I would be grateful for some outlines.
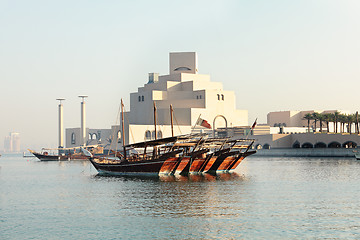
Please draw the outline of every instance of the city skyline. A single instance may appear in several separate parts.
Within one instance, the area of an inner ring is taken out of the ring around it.
[[[8,136],[5,136],[4,141],[4,152],[9,153],[19,153],[21,150],[20,137],[20,133],[12,132],[10,132]]]
[[[123,98],[128,110],[130,94],[145,83],[149,72],[168,73],[168,52],[196,51],[200,60],[199,73],[209,74],[212,81],[223,82],[225,90],[235,91],[237,108],[249,110],[249,124],[257,117],[260,123],[265,123],[267,112],[283,110],[341,109],[353,112],[358,110],[356,89],[360,87],[359,76],[360,51],[359,42],[360,4],[356,1],[323,1],[294,2],[282,1],[185,1],[168,3],[163,1],[125,3],[112,1],[106,3],[81,1],[74,2],[66,1],[51,3],[40,1],[0,1],[2,33],[0,39],[0,77],[3,91],[0,97],[0,108],[2,112],[0,135],[2,139],[10,132],[20,132],[22,137],[22,148],[57,147],[58,129],[57,98],[64,98],[64,128],[80,127],[80,101],[77,96],[83,94],[89,95],[87,101],[87,128],[107,128],[116,123],[120,98]]]

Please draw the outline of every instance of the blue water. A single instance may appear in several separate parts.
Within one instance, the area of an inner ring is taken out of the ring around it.
[[[40,162],[33,158],[25,158],[15,155],[9,155],[0,157],[0,239],[310,239],[360,239],[360,162],[353,159],[259,158],[255,157],[247,159],[240,164],[235,174],[227,174],[214,177],[209,175],[178,178],[144,178],[106,177],[98,176],[96,170],[87,162]]]

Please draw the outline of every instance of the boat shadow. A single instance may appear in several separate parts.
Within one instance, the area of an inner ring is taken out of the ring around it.
[[[137,174],[131,175],[132,174],[122,175],[115,175],[101,174],[99,173],[93,176],[96,179],[120,179],[124,181],[147,181],[170,182],[202,182],[221,181],[225,181],[244,180],[245,178],[244,176],[237,173],[209,173],[178,175],[141,175]]]

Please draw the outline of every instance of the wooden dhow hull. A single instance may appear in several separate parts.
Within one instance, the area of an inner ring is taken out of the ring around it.
[[[47,155],[34,152],[31,153],[41,161],[61,161],[60,156],[56,155]]]
[[[107,163],[97,162],[96,159],[90,159],[90,161],[100,174],[112,175],[145,174],[158,174],[160,171],[166,160],[159,160],[139,161],[135,162],[121,161],[111,163]]]
[[[46,155],[38,153],[31,153],[41,161],[62,161],[79,160],[85,160],[89,159],[85,156],[79,155],[63,155],[65,156],[59,155]]]
[[[107,160],[102,160],[99,158],[89,158],[90,161],[100,174],[113,175],[123,175],[144,174],[167,175],[178,175],[200,173],[206,173],[229,172],[234,171],[243,160],[246,157],[255,153],[257,151],[249,151],[246,153],[237,153],[239,156],[215,156],[210,159],[204,158],[197,158],[191,161],[191,157],[174,157],[160,158],[151,160],[133,161]]]
[[[28,151],[41,161],[61,161],[80,160],[88,160],[88,157],[83,154],[80,152],[75,153],[58,155],[56,154],[51,154],[44,152],[38,152],[28,149]]]

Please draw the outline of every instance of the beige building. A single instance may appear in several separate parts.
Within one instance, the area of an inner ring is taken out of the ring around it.
[[[112,137],[114,132],[116,134],[118,128],[114,127],[113,129],[94,129],[86,128],[86,134],[85,141],[86,139],[85,145],[94,145],[101,144],[105,147],[109,147],[112,142]],[[68,128],[67,127],[65,137],[66,135],[65,141],[66,145],[65,146],[69,148],[74,147],[80,146],[81,144],[81,129],[79,128]]]
[[[170,53],[169,62],[169,75],[160,75],[157,73],[150,73],[147,83],[143,86],[138,88],[138,91],[130,94],[130,111],[126,112],[125,131],[125,143],[130,143],[153,139],[155,137],[154,116],[153,104],[156,103],[157,113],[157,137],[166,137],[171,136],[170,105],[172,105],[174,110],[174,135],[187,134],[193,131],[213,132],[212,131],[198,126],[193,129],[199,117],[208,121],[213,129],[248,125],[248,114],[247,110],[238,110],[236,107],[236,98],[233,91],[224,90],[221,82],[214,82],[210,80],[210,75],[198,74],[197,55],[195,52],[182,52],[178,53]],[[80,133],[77,129],[66,129],[66,146],[71,148],[71,135],[76,139]],[[113,126],[110,132],[117,132],[116,136],[122,141],[119,126]],[[110,136],[103,137],[103,141],[110,138]],[[96,131],[95,128],[90,131]]]
[[[307,127],[308,122],[305,118],[304,120],[305,115],[309,113],[311,114],[316,112],[317,113],[333,113],[337,111],[343,114],[347,114],[351,113],[349,111],[339,110],[319,110],[297,111],[291,110],[289,111],[283,111],[271,112],[267,114],[267,124],[272,127],[282,127],[280,126],[287,127]],[[314,125],[312,120],[310,127],[314,128]],[[333,127],[334,126],[329,126],[331,132]],[[319,128],[319,125],[317,125],[317,128]]]
[[[267,132],[261,131],[256,131],[255,127],[252,137],[256,139],[255,148],[260,149],[292,148],[352,148],[360,146],[360,136],[357,134],[347,134],[349,133],[337,134],[332,133],[335,124],[329,124],[329,132],[323,124],[323,132],[314,132],[315,128],[313,119],[310,122],[310,133],[307,127],[308,121],[303,117],[309,113],[311,114],[315,112],[320,113],[333,113],[337,111],[344,114],[349,114],[349,111],[331,110],[310,110],[308,111],[288,111],[270,112],[267,116],[267,123],[268,127]],[[318,121],[316,130],[319,131],[319,123]]]
[[[297,133],[293,134],[287,133],[282,134],[276,134],[256,135],[251,137],[256,138],[255,148],[259,149],[266,148],[264,149],[285,148],[354,148],[360,145],[360,136],[357,134],[341,134],[319,133]]]

